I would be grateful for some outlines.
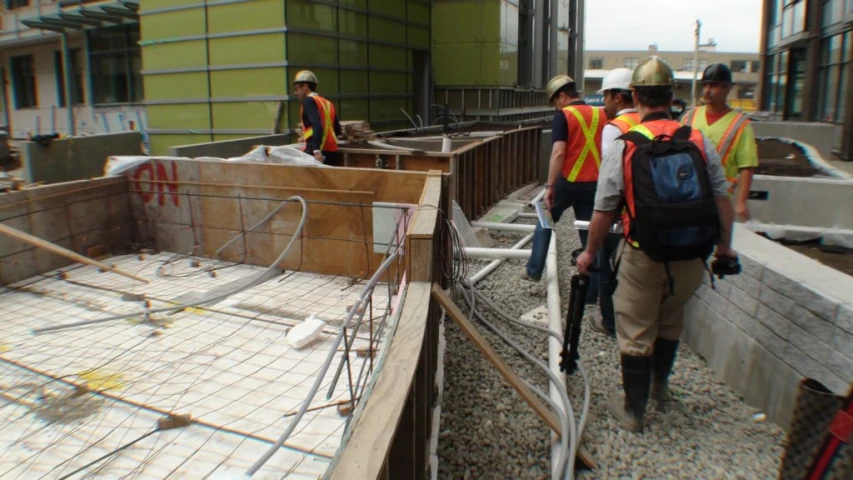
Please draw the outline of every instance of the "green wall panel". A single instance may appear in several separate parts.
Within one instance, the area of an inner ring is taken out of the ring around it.
[[[362,9],[366,9],[367,7],[367,0],[339,0],[338,4],[344,5],[362,8]]]
[[[146,106],[148,124],[148,128],[153,129],[201,129],[208,130],[210,127],[210,119],[208,106],[207,102],[202,104],[151,105]]]
[[[223,129],[270,129],[271,131],[277,112],[277,102],[272,102],[248,101],[250,102],[228,103],[223,103],[213,104],[214,128],[218,130]]]
[[[145,97],[148,100],[183,99],[194,98],[204,98],[208,96],[208,89],[207,74],[204,72],[194,72],[190,73],[161,74],[157,75],[147,75],[143,78]]]
[[[406,108],[408,105],[407,99],[403,98],[374,98],[370,100],[370,121],[385,120],[392,119],[405,118],[399,108]]]
[[[287,73],[287,69],[283,67],[274,67],[275,68],[226,70],[211,71],[211,87],[214,98],[249,96],[255,96],[288,95],[289,85]]]
[[[318,94],[322,95],[325,93],[337,93],[339,88],[338,75],[338,69],[332,69],[309,67],[310,69],[318,78],[319,83],[317,89]],[[295,94],[292,85],[292,77],[300,70],[308,68],[297,64],[290,64],[288,70],[290,73],[287,86],[290,94]]]
[[[339,33],[347,35],[356,36],[366,38],[368,37],[368,19],[367,15],[360,13],[347,10],[340,10],[338,14],[339,24]]]
[[[480,21],[480,30],[481,40],[485,42],[501,42],[501,13],[503,5],[502,0],[483,0]]]
[[[433,45],[431,55],[436,86],[472,86],[480,84],[480,63],[481,45],[476,43],[463,44]]]
[[[368,86],[369,75],[367,71],[340,70],[340,94],[365,94],[369,93]]]
[[[147,44],[142,46],[143,70],[179,69],[184,68],[205,66],[207,63],[206,46],[203,40],[171,43],[164,43],[149,45]]]
[[[368,54],[369,52],[368,43],[351,40],[340,40],[339,44],[340,48],[340,65],[353,65],[368,66]]]
[[[370,52],[370,67],[406,69],[407,59],[407,50],[402,48],[374,44],[369,46]]]
[[[402,0],[370,0],[368,5],[369,11],[379,13],[404,19],[406,18],[406,2]]]
[[[336,31],[337,27],[335,7],[307,2],[303,0],[289,0],[284,2],[287,6],[287,26],[307,29],[329,31]]]
[[[407,30],[407,41],[408,45],[414,48],[425,49],[430,49],[430,29],[414,27],[410,25]]]
[[[500,43],[485,43],[481,45],[480,53],[480,72],[481,76],[479,85],[496,86],[501,84],[500,55]]]
[[[255,137],[261,135],[245,134],[241,135],[231,134],[214,134],[214,141],[217,142],[236,140],[247,138]]]
[[[471,1],[433,3],[432,12],[432,26],[433,44],[440,44],[481,41],[482,37],[480,21],[483,9],[479,0],[469,0]]]
[[[408,7],[407,16],[410,21],[428,26],[430,23],[430,8],[428,4],[418,3],[412,0],[408,0]]]
[[[210,39],[210,59],[211,65],[231,65],[261,63],[284,62],[286,58],[285,33],[280,33],[221,38]]]
[[[153,134],[149,136],[149,145],[152,156],[163,156],[168,155],[170,147],[195,144],[200,143],[205,143],[210,141],[210,136],[207,134]]]
[[[166,12],[143,16],[140,23],[140,32],[142,41],[154,41],[164,39],[172,39],[182,37],[205,34],[205,18],[203,9],[192,9]]]
[[[369,30],[371,39],[376,40],[401,44],[405,44],[406,34],[406,25],[402,22],[375,17],[369,17]]]
[[[369,76],[370,80],[370,93],[382,94],[407,93],[407,80],[408,74],[402,73],[374,72],[370,72]]]
[[[338,50],[337,39],[334,38],[294,33],[291,32],[287,34],[287,40],[290,46],[288,53],[288,61],[291,63],[300,63],[313,64],[317,63],[332,64],[338,64]]]
[[[280,0],[254,0],[249,2],[216,5],[209,7],[209,28],[211,33],[220,33],[284,27],[284,3]]]
[[[342,120],[368,120],[368,100],[364,99],[342,99],[338,102],[340,103],[341,117]]]
[[[144,12],[171,7],[189,5],[197,5],[202,2],[199,0],[146,0],[138,3],[140,4],[140,12]]]

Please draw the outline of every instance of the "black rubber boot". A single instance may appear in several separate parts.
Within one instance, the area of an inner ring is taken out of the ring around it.
[[[665,405],[669,398],[668,393],[668,379],[672,371],[679,344],[679,341],[669,340],[662,338],[657,338],[654,345],[652,375],[652,384],[651,397],[655,402],[657,411],[665,411]]]
[[[652,357],[629,356],[622,354],[621,361],[623,379],[624,395],[617,393],[610,397],[608,405],[610,411],[626,430],[638,433],[642,432],[645,411],[649,396],[651,379]]]

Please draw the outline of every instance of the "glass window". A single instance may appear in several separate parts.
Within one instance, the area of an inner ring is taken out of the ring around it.
[[[819,85],[821,86],[818,100],[819,116],[820,120],[831,122],[840,122],[845,92],[847,71],[849,67],[849,55],[851,31],[822,40],[822,46]]]
[[[805,30],[805,12],[806,5],[805,1],[799,1],[793,5],[792,30],[792,34],[800,33]]]
[[[843,20],[845,2],[850,0],[825,0],[822,23],[823,26],[830,26],[840,22]]]
[[[15,108],[19,109],[36,107],[38,105],[36,87],[36,80],[33,55],[24,55],[20,56],[11,57],[10,61],[14,94]]]
[[[4,3],[7,10],[11,10],[16,8],[20,8],[27,7],[31,4],[29,0],[6,0]]]
[[[730,67],[733,72],[737,72],[744,73],[748,72],[750,62],[743,60],[732,60],[730,63]]]
[[[684,59],[683,61],[683,65],[682,70],[687,70],[692,71],[694,68],[694,64],[693,59]]]
[[[636,57],[625,57],[624,60],[623,65],[625,68],[634,69],[639,65],[639,59]]]
[[[760,62],[758,61],[753,61],[749,63],[751,64],[750,68],[750,73],[758,73],[760,68]]]
[[[73,100],[72,105],[84,104],[83,77],[83,71],[80,60],[80,49],[70,49],[70,60],[72,74],[71,77],[71,91]],[[56,82],[58,91],[59,107],[66,107],[64,65],[62,59],[62,52],[54,51],[54,70],[56,73]]]
[[[139,37],[139,25],[135,24],[88,31],[88,39],[90,47],[90,66],[93,91],[93,104],[127,103],[140,102],[144,97],[143,86],[141,74],[141,53],[138,45]]]
[[[603,69],[604,67],[604,58],[600,57],[595,57],[590,59],[589,64],[589,69]]]

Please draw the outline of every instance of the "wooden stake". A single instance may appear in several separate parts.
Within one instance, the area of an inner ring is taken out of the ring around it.
[[[502,359],[444,290],[439,285],[433,284],[432,295],[464,333],[475,345],[478,349],[498,371],[498,372],[548,426],[554,432],[560,436],[560,424],[558,419],[545,403],[541,400],[527,387],[513,370]],[[579,448],[577,456],[588,468],[595,469],[596,465],[590,454]]]
[[[114,266],[103,263],[89,258],[60,246],[24,232],[4,224],[0,222],[0,233],[28,244],[61,256],[63,256],[76,262],[95,266],[105,271],[110,271],[141,282],[149,283],[149,280],[134,275],[120,270]]]

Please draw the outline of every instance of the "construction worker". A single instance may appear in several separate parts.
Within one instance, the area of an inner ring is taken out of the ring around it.
[[[341,126],[333,104],[316,93],[318,82],[317,76],[313,72],[306,70],[297,72],[293,83],[296,94],[301,103],[300,112],[303,134],[306,144],[304,152],[314,156],[317,161],[330,165],[341,165],[339,157],[337,140],[336,135],[341,135]]]
[[[620,135],[627,133],[629,129],[640,123],[639,115],[634,107],[631,85],[633,71],[626,68],[617,68],[607,73],[602,80],[602,88],[596,93],[604,95],[604,109],[609,120],[603,129],[601,149],[602,157],[606,158],[608,151]],[[608,234],[596,259],[598,270],[599,283],[598,287],[601,316],[600,320],[595,317],[588,317],[592,328],[611,337],[615,337],[615,317],[612,294],[615,289],[614,273],[611,266],[611,260],[618,247],[620,236],[616,234]]]
[[[614,295],[618,344],[620,349],[624,394],[614,393],[608,402],[608,409],[626,430],[642,432],[649,393],[662,408],[667,397],[668,384],[684,323],[684,305],[700,285],[705,271],[705,262],[712,252],[720,259],[735,259],[737,254],[731,249],[731,231],[734,212],[728,197],[728,185],[714,145],[697,130],[684,126],[670,118],[673,78],[672,69],[659,57],[652,57],[636,67],[632,79],[634,102],[643,121],[614,142],[602,164],[586,250],[576,260],[580,273],[588,272],[614,221],[621,216],[624,238],[617,272],[618,286]]]
[[[574,80],[566,75],[558,75],[551,79],[545,88],[550,102],[556,110],[552,123],[552,148],[544,202],[554,221],[558,222],[566,208],[573,207],[576,219],[587,221],[591,218],[600,161],[601,134],[607,119],[603,109],[586,105],[576,88]],[[534,234],[531,256],[521,277],[530,280],[539,281],[544,270],[551,231],[537,224]],[[593,303],[597,295],[597,278],[594,278],[587,296],[586,303]],[[582,244],[586,245],[587,232],[582,229],[579,233]]]
[[[750,216],[747,204],[754,170],[758,165],[757,147],[753,130],[749,120],[744,114],[733,110],[727,103],[727,98],[734,84],[732,73],[727,65],[719,63],[707,66],[702,75],[704,105],[688,111],[681,117],[681,122],[699,130],[714,143],[730,184],[729,193],[736,196],[734,200],[736,217],[742,221],[749,220]]]

